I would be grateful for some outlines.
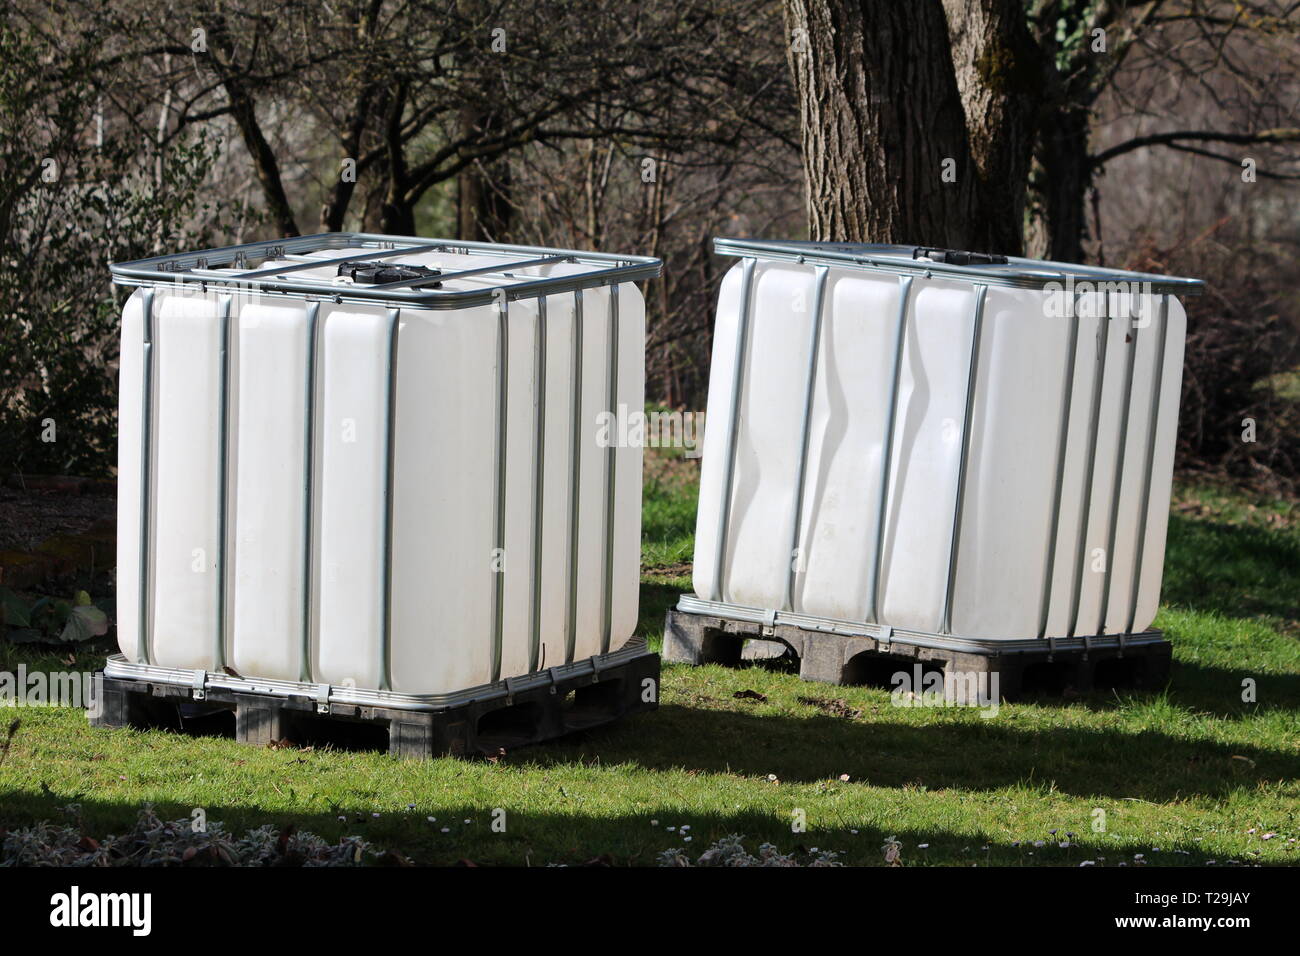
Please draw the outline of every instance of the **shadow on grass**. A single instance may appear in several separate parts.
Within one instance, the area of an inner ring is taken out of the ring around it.
[[[661,852],[681,847],[692,860],[719,839],[731,834],[743,834],[746,850],[755,855],[763,842],[801,858],[813,848],[835,851],[844,865],[882,864],[884,840],[895,837],[901,845],[903,865],[1078,865],[1082,859],[1114,863],[1143,854],[1148,862],[1163,865],[1199,865],[1205,855],[1154,851],[1150,842],[1135,835],[1104,837],[1080,829],[1067,849],[1059,846],[1066,833],[1026,833],[1018,846],[1009,839],[987,840],[982,833],[934,829],[882,828],[856,819],[852,814],[808,817],[806,832],[792,833],[790,819],[775,813],[694,809],[686,814],[667,801],[638,813],[601,816],[510,809],[507,805],[504,833],[491,830],[493,807],[435,803],[407,812],[373,815],[369,807],[356,805],[274,812],[244,805],[203,806],[209,825],[219,823],[236,838],[263,825],[312,832],[333,844],[345,836],[361,836],[378,852],[396,850],[416,865],[539,865],[610,866],[655,865]],[[0,829],[12,830],[46,821],[63,825],[68,797],[55,793],[0,793]],[[82,835],[98,840],[130,832],[143,805],[86,796],[79,799]],[[159,800],[152,805],[161,820],[191,820],[194,807],[185,801]],[[684,841],[679,826],[689,822],[691,841]]]
[[[833,780],[846,773],[852,781],[893,788],[990,790],[1019,785],[1036,786],[1078,796],[1142,799],[1157,802],[1199,796],[1219,797],[1261,782],[1300,779],[1300,756],[1267,749],[1187,740],[1153,731],[1137,733],[1069,727],[1021,729],[1001,718],[909,724],[825,716],[810,706],[806,717],[752,714],[668,704],[656,714],[637,720],[635,734],[622,733],[618,727],[591,732],[585,749],[597,750],[602,763],[630,762],[649,769],[725,773],[803,783]],[[564,743],[517,753],[513,759],[539,764],[566,764],[580,756]]]
[[[1250,617],[1264,615],[1287,620],[1300,620],[1300,535],[1282,533],[1258,527],[1219,523],[1171,514],[1162,595],[1164,603],[1197,611],[1212,611],[1228,617]]]
[[[1274,748],[1191,739],[1159,731],[1074,726],[1064,722],[1046,725],[1041,714],[1022,721],[1008,708],[988,720],[966,711],[932,710],[916,722],[896,720],[888,700],[851,702],[859,715],[838,716],[827,713],[820,701],[839,690],[827,685],[807,684],[806,700],[795,711],[746,713],[720,701],[697,695],[686,704],[671,700],[653,714],[636,716],[546,743],[512,750],[500,759],[507,766],[544,768],[628,765],[650,771],[729,775],[798,784],[836,782],[842,778],[879,787],[915,790],[991,791],[1020,786],[1089,798],[1137,799],[1158,802],[1197,797],[1219,798],[1264,783],[1300,780],[1300,754]],[[359,738],[300,738],[352,750],[383,750],[387,739],[382,733]],[[217,726],[190,719],[185,736],[234,737],[233,721]],[[158,733],[179,733],[174,727],[159,726]]]
[[[929,709],[900,717],[883,695],[857,696],[847,703],[859,713],[838,716],[818,702],[843,692],[838,688],[780,677],[783,684],[806,688],[793,711],[762,703],[739,704],[731,698],[729,681],[719,692],[726,700],[671,689],[657,713],[636,716],[545,744],[513,750],[501,758],[503,765],[520,769],[630,766],[652,771],[727,775],[795,784],[837,784],[845,774],[851,783],[906,790],[990,791],[1021,787],[1088,798],[1135,799],[1160,802],[1199,797],[1220,798],[1267,783],[1282,784],[1300,779],[1300,753],[1274,746],[1227,744],[1155,730],[1132,731],[1119,727],[1079,726],[1067,713],[1075,704],[1053,713],[1005,707],[988,720],[966,710]],[[233,736],[233,725],[212,731],[219,736]],[[164,730],[157,745],[168,747]]]
[[[1265,715],[1280,711],[1291,713],[1300,712],[1300,674],[1269,674],[1245,668],[1225,669],[1174,659],[1167,689],[1168,700],[1172,705],[1201,714],[1229,720]],[[1118,710],[1147,695],[1121,689],[1101,690],[1067,703],[1057,697],[1039,696],[1025,699],[1041,706],[1056,705],[1087,708],[1097,712]],[[1247,703],[1242,700],[1244,682],[1248,679],[1254,682],[1255,703]]]
[[[652,648],[657,651],[662,648],[662,637],[667,611],[675,605],[683,592],[681,588],[671,585],[642,581],[640,588],[640,599],[638,623],[636,634],[645,637]]]

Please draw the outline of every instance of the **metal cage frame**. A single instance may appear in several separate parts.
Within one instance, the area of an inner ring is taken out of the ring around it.
[[[198,285],[203,292],[211,288],[235,294],[273,293],[341,302],[382,303],[430,309],[460,309],[512,299],[527,298],[659,277],[662,261],[652,257],[619,255],[552,248],[349,232],[339,232],[257,242],[110,264],[109,268],[115,285],[157,288],[175,284]],[[390,258],[429,252],[444,252],[471,255],[519,255],[520,261],[372,285],[345,283],[292,276],[296,272],[326,266],[365,261],[383,263]],[[451,280],[509,274],[509,270],[548,265],[562,262],[590,265],[591,271],[568,276],[538,277],[530,281],[501,283],[481,289],[456,291],[422,288]],[[366,253],[330,258],[312,258],[310,252],[357,247],[374,249]],[[291,265],[245,271],[249,262],[285,259],[298,259]]]

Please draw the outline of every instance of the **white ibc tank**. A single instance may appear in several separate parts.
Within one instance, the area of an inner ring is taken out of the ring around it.
[[[353,234],[330,234],[114,265],[115,282],[139,286],[124,309],[120,373],[118,643],[128,664],[264,680],[422,697],[445,695],[618,650],[637,624],[641,451],[600,441],[603,411],[644,404],[644,304],[633,281],[659,274],[658,260],[556,250]]]
[[[683,599],[682,609],[819,626],[869,624],[920,644],[1011,642],[1135,634],[1148,628],[1157,610],[1164,553],[1186,320],[1175,293],[1197,291],[1197,282],[1034,261],[900,247],[717,240],[718,252],[743,257],[723,280],[717,312],[694,563],[695,598]]]

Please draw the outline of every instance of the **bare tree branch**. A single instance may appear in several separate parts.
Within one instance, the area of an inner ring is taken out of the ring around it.
[[[1211,131],[1174,131],[1147,135],[1133,138],[1109,148],[1092,157],[1093,167],[1100,167],[1118,156],[1143,148],[1155,145],[1169,146],[1189,142],[1216,142],[1248,145],[1253,144],[1269,144],[1291,142],[1300,142],[1300,129],[1276,129],[1249,133],[1235,133]]]

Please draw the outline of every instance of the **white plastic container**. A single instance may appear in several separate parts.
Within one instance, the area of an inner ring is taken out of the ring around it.
[[[990,261],[941,249],[717,240],[718,252],[743,257],[723,280],[717,312],[694,563],[695,596],[682,598],[681,610],[874,634],[931,646],[992,645],[1130,637],[1148,629],[1157,610],[1165,544],[1186,321],[1176,293],[1196,292],[1199,282],[1020,259]]]
[[[598,443],[602,411],[644,403],[644,305],[634,281],[659,274],[658,260],[569,251],[355,234],[327,234],[114,265],[114,282],[138,286],[124,307],[119,415],[118,634],[123,657],[109,663],[109,676],[252,680],[260,690],[413,705],[617,650],[631,636],[637,621],[641,451]],[[392,270],[395,265],[440,270],[439,277]]]

